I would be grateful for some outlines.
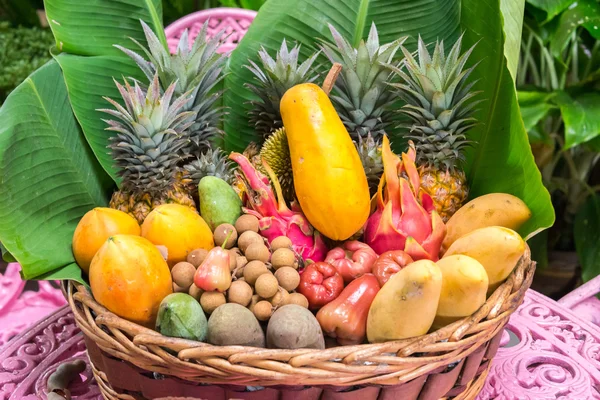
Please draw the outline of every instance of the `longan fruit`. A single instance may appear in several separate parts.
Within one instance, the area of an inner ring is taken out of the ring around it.
[[[196,267],[188,262],[183,261],[174,265],[171,271],[172,276],[173,280],[178,286],[182,288],[184,292],[187,292],[193,282],[194,276],[196,272]]]
[[[225,249],[229,249],[235,246],[236,242],[237,242],[238,234],[234,226],[230,224],[224,223],[219,225],[215,228],[214,235],[214,240],[215,246],[221,247],[225,242],[226,239],[228,241],[225,245]],[[229,236],[228,240],[226,238]]]
[[[263,298],[269,298],[274,296],[277,292],[279,287],[277,278],[271,274],[261,274],[257,279],[255,283],[255,289],[256,293]]]
[[[300,276],[298,272],[294,268],[290,267],[282,267],[277,269],[274,275],[277,280],[279,285],[287,291],[291,291],[297,288],[300,282]]]
[[[275,308],[285,305],[289,294],[285,289],[281,288],[279,288],[277,293],[272,297],[268,299]]]
[[[172,284],[173,288],[173,292],[176,293],[186,293],[187,291],[187,289],[181,287],[174,282]]]
[[[237,255],[235,256],[240,256],[242,255],[241,250],[237,247],[232,247],[232,248],[228,250],[233,254]]]
[[[193,297],[198,301],[200,301],[201,296],[204,292],[204,290],[200,288],[199,288],[194,284],[192,284],[189,289],[188,292],[189,295]]]
[[[236,303],[241,305],[245,307],[250,303],[253,293],[252,288],[245,281],[237,280],[231,283],[231,285],[227,293],[227,301],[230,303]]]
[[[236,259],[236,268],[240,268],[240,269],[244,267],[248,264],[248,261],[246,257],[244,256],[237,256]]]
[[[235,223],[235,228],[240,235],[244,232],[248,231],[257,232],[259,231],[259,221],[257,217],[249,214],[246,214],[239,217]]]
[[[247,249],[251,244],[256,243],[264,244],[264,240],[263,240],[262,236],[255,232],[251,231],[246,231],[239,236],[238,241],[238,246],[241,251],[245,254]]]
[[[237,266],[237,253],[230,250],[228,250],[229,252],[229,267],[230,271],[234,271]]]
[[[224,294],[216,291],[209,292],[205,292],[201,294],[200,300],[200,304],[203,310],[208,314],[210,314],[217,308],[221,305],[226,303],[226,300]]]
[[[198,268],[202,262],[203,262],[206,257],[208,253],[208,251],[204,249],[197,249],[190,252],[187,257],[187,262],[191,264],[196,268]]]
[[[271,317],[272,313],[272,306],[270,302],[265,300],[262,300],[255,304],[252,310],[256,318],[260,321],[265,321],[269,319]]]
[[[307,298],[303,295],[300,293],[292,293],[287,297],[285,305],[286,304],[294,304],[299,305],[305,308],[308,308],[309,304]]]
[[[253,286],[260,275],[265,274],[269,272],[266,266],[263,262],[259,261],[250,261],[243,269],[243,275],[246,281],[249,285]]]
[[[285,236],[280,236],[272,240],[270,246],[272,251],[274,251],[281,248],[286,248],[291,249],[292,247],[292,240]]]
[[[250,261],[258,260],[264,263],[268,261],[271,255],[268,248],[262,243],[253,243],[247,247],[245,254],[246,258]]]
[[[254,294],[251,299],[250,304],[246,307],[251,311],[253,311],[255,305],[262,300],[259,295],[255,294]]]
[[[291,267],[297,270],[298,266],[295,253],[291,249],[285,248],[281,248],[274,251],[271,257],[271,263],[274,269],[278,269],[282,267]]]

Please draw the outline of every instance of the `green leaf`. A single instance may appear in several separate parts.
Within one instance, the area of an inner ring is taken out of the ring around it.
[[[584,281],[588,281],[600,274],[600,246],[597,245],[600,243],[600,196],[590,196],[576,214],[574,226],[574,233],[575,245],[582,268],[582,277]]]
[[[492,0],[462,0],[461,23],[465,33],[465,48],[479,41],[470,59],[471,63],[481,61],[473,72],[473,79],[479,79],[474,89],[484,92],[478,96],[484,100],[475,116],[482,123],[468,132],[468,137],[477,143],[467,154],[467,174],[471,188],[471,197],[493,192],[510,193],[522,199],[532,211],[533,216],[519,231],[525,238],[552,225],[554,220],[554,212],[549,194],[542,182],[540,173],[535,164],[519,109],[514,82],[507,66],[507,59],[513,59],[515,55],[505,55],[503,28],[499,2]],[[503,13],[519,12],[521,5],[518,0],[504,7]]]
[[[504,47],[504,52],[507,59],[508,67],[514,82],[516,80],[521,44],[521,40],[524,14],[525,0],[500,0],[500,7],[503,19],[505,36]]]
[[[2,258],[5,262],[9,263],[13,262],[17,262],[17,261],[14,257],[5,247],[1,242],[0,244],[0,251],[2,254]]]
[[[95,110],[99,108],[106,108],[108,103],[101,98],[106,95],[123,104],[112,78],[122,81],[124,77],[132,77],[144,82],[148,80],[131,59],[112,45],[119,44],[127,48],[138,47],[128,38],[131,37],[146,45],[145,37],[140,22],[140,18],[150,25],[166,45],[162,23],[162,4],[160,0],[97,0],[93,2],[82,2],[78,0],[46,0],[46,6],[49,20],[61,53],[53,52],[63,71],[73,110],[94,153],[102,166],[116,183],[120,182],[107,148],[110,133],[105,131],[106,125],[101,119],[107,116]]]
[[[524,124],[526,130],[529,131],[542,119],[546,116],[549,111],[555,107],[548,101],[553,97],[553,93],[530,91],[518,91],[518,100]]]
[[[162,24],[162,0],[98,0],[92,1],[70,0],[45,0],[45,7],[48,20],[55,37],[58,49],[64,52],[80,55],[122,55],[122,53],[112,45],[117,44],[127,47],[131,45],[130,36],[142,43],[146,43],[139,20],[144,20],[152,27],[166,47],[166,40]]]
[[[22,266],[24,277],[29,280],[47,274],[78,279],[77,275],[72,274],[74,260],[71,249],[72,236],[79,219],[93,207],[106,205],[112,182],[102,169],[88,146],[71,109],[65,84],[58,63],[51,61],[28,78],[12,92],[0,110],[0,174],[2,181],[0,191],[0,241]]]
[[[565,10],[572,4],[573,4],[573,0],[527,0],[527,4],[528,3],[546,12],[546,21],[548,21]]]
[[[108,126],[102,119],[106,119],[108,115],[96,110],[112,106],[102,97],[107,96],[122,104],[121,98],[112,77],[123,83],[123,77],[134,77],[141,80],[145,79],[142,72],[138,69],[136,65],[131,63],[129,58],[113,56],[101,56],[85,57],[62,53],[54,57],[62,69],[67,84],[72,107],[79,122],[83,128],[87,139],[99,162],[115,181],[119,182],[110,152],[107,148],[109,137],[114,134],[104,129]]]
[[[578,27],[583,26],[591,32],[594,36],[598,35],[598,31],[596,27],[600,26],[600,4],[595,0],[578,0],[577,2],[573,2],[571,7],[560,16],[559,25],[551,41],[551,50],[554,56],[558,58],[567,45],[571,37],[571,35]]]
[[[248,125],[247,113],[250,108],[248,101],[253,98],[251,92],[243,84],[254,81],[252,73],[244,67],[251,60],[256,62],[259,49],[262,44],[270,54],[274,55],[284,38],[290,42],[302,43],[302,60],[316,49],[316,38],[331,39],[327,24],[331,23],[339,32],[355,44],[367,36],[371,22],[375,21],[379,32],[380,42],[386,43],[408,34],[413,36],[410,48],[414,48],[415,38],[420,34],[427,43],[435,42],[437,38],[444,39],[449,43],[453,43],[459,35],[460,1],[456,0],[313,0],[269,0],[263,6],[239,45],[232,53],[229,62],[228,74],[225,79],[224,105],[230,109],[224,127],[226,132],[225,145],[228,150],[243,150],[249,142],[256,139],[254,129]]]
[[[548,230],[545,230],[534,236],[528,240],[528,244],[530,248],[531,252],[531,258],[536,261],[537,264],[536,269],[542,269],[547,268],[548,264]]]
[[[595,92],[584,93],[577,95],[570,95],[565,92],[561,92],[556,96],[555,101],[560,108],[565,126],[565,149],[582,144],[594,139],[600,135],[600,94]]]

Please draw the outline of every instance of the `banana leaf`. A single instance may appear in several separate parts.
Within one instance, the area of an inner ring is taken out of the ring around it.
[[[28,78],[10,94],[0,111],[0,118],[3,122],[0,128],[0,174],[2,181],[0,188],[0,239],[4,248],[21,263],[25,279],[55,279],[62,276],[82,282],[81,271],[74,262],[71,247],[73,233],[80,218],[94,206],[106,205],[113,182],[100,166],[90,149],[70,107],[68,94],[58,63],[51,61]]]
[[[123,81],[123,77],[131,77],[142,80],[144,75],[131,59],[114,46],[116,43],[130,49],[135,46],[130,37],[146,46],[146,42],[140,22],[140,18],[150,25],[166,47],[166,40],[162,24],[162,0],[99,0],[91,2],[76,0],[44,0],[48,20],[55,37],[57,50],[53,52],[63,71],[74,112],[93,151],[102,166],[115,182],[119,182],[113,163],[107,148],[109,135],[104,129],[107,125],[101,120],[106,116],[96,109],[107,107],[107,103],[102,97],[107,96],[117,100],[121,99],[112,78]]]
[[[299,0],[291,3],[286,0],[270,0],[263,7],[239,45],[232,53],[225,83],[226,93],[223,102],[230,112],[225,123],[225,145],[230,150],[243,150],[248,143],[255,139],[253,129],[248,125],[247,114],[252,96],[243,84],[252,81],[252,74],[244,66],[250,60],[257,61],[257,52],[262,44],[273,55],[282,40],[301,43],[305,57],[316,48],[316,38],[329,38],[327,24],[331,23],[355,44],[366,37],[372,20],[377,24],[381,41],[385,43],[407,34],[412,36],[412,41],[408,42],[409,50],[414,50],[416,35],[421,35],[427,43],[444,38],[447,48],[464,32],[463,50],[478,43],[469,63],[479,63],[472,75],[477,82],[475,90],[482,90],[480,98],[484,100],[475,116],[481,123],[467,134],[474,144],[467,154],[466,170],[471,188],[471,197],[493,192],[511,193],[523,199],[533,211],[533,217],[519,232],[527,237],[554,224],[554,213],[549,194],[543,185],[530,148],[518,105],[514,80],[518,59],[524,0],[479,0],[433,1],[415,0],[405,1],[391,0],[365,1],[325,0]]]

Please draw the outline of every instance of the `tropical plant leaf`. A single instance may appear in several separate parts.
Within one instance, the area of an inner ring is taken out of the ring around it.
[[[595,0],[578,0],[577,2],[573,2],[571,7],[562,13],[559,20],[559,24],[550,43],[551,51],[555,57],[560,57],[560,53],[565,49],[571,37],[572,32],[581,26],[583,26],[590,31],[591,34],[598,38],[600,33],[597,28],[600,24],[600,3]]]
[[[135,46],[129,37],[136,39],[143,45],[147,45],[139,19],[149,23],[166,47],[166,41],[162,24],[162,4],[160,0],[98,0],[90,3],[77,0],[45,0],[48,18],[58,44],[58,51],[53,52],[63,71],[74,112],[93,151],[105,171],[118,183],[119,179],[113,166],[113,162],[107,150],[109,135],[105,130],[106,124],[100,119],[107,117],[95,109],[108,105],[101,97],[108,96],[122,103],[113,81],[113,77],[121,81],[123,77],[132,77],[146,82],[145,76],[130,58],[112,45],[119,44],[127,48]]]
[[[521,45],[521,41],[525,4],[525,0],[500,0],[500,7],[503,17],[505,38],[504,43],[504,52],[507,59],[507,65],[512,77],[513,81],[516,81]]]
[[[102,169],[88,146],[71,109],[65,84],[58,63],[51,61],[24,81],[7,99],[0,111],[0,118],[3,122],[0,128],[0,175],[3,181],[0,187],[0,240],[5,248],[21,263],[25,279],[33,279],[48,274],[58,274],[63,268],[67,268],[66,277],[81,280],[81,274],[72,274],[74,260],[71,248],[72,236],[79,219],[93,207],[106,205],[112,182]]]
[[[131,43],[129,37],[133,37],[141,43],[145,43],[145,39],[139,23],[140,19],[148,23],[158,35],[162,42],[167,46],[162,23],[162,0],[98,0],[92,1],[70,0],[45,0],[45,8],[49,24],[54,34],[58,49],[64,52],[80,55],[122,55],[122,53],[112,45],[117,44],[128,47]]]
[[[548,21],[555,17],[570,6],[573,2],[573,0],[527,0],[527,4],[528,3],[546,12],[546,16],[545,20]]]
[[[253,99],[252,93],[243,85],[253,81],[253,74],[244,67],[251,60],[257,62],[257,53],[262,45],[273,56],[284,38],[290,43],[297,42],[302,44],[301,54],[304,60],[316,49],[316,38],[331,39],[327,24],[331,23],[339,32],[356,45],[367,36],[372,20],[376,22],[381,43],[387,43],[407,34],[413,36],[408,47],[413,49],[418,35],[422,36],[426,43],[435,42],[437,38],[444,39],[450,44],[454,42],[459,34],[460,0],[373,0],[369,1],[355,0],[269,0],[263,6],[239,45],[232,53],[229,62],[228,74],[225,79],[224,105],[229,108],[229,114],[224,125],[226,133],[225,144],[227,150],[243,150],[248,143],[257,138],[253,129],[248,123],[249,100]]]
[[[462,0],[461,23],[465,33],[465,47],[478,43],[470,59],[471,63],[480,62],[473,72],[473,79],[479,79],[474,88],[482,91],[481,97],[485,99],[475,117],[482,123],[468,132],[468,137],[476,143],[467,154],[466,170],[471,188],[471,197],[493,192],[510,193],[522,199],[532,211],[533,217],[519,231],[526,238],[552,225],[554,220],[554,212],[548,191],[542,184],[541,175],[535,164],[519,109],[514,82],[507,67],[507,59],[515,58],[513,54],[505,57],[504,38],[502,16],[520,8],[521,2],[515,1],[504,7],[501,14],[499,1],[491,0]]]
[[[565,92],[559,92],[554,100],[560,108],[565,126],[565,149],[567,149],[592,140],[600,135],[600,94],[595,92],[590,92],[570,95]]]
[[[548,101],[553,97],[553,93],[530,91],[518,91],[518,102],[520,107],[525,129],[529,131],[543,118],[547,115],[549,111],[556,107]]]
[[[600,243],[600,196],[590,196],[584,204],[578,211],[575,218],[574,229],[574,233],[575,245],[582,268],[582,277],[584,281],[589,281],[600,274],[600,246],[597,245]]]

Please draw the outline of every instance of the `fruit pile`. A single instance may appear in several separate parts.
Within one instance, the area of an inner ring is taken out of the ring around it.
[[[256,95],[249,118],[261,138],[242,153],[228,153],[214,145],[223,113],[216,105],[215,86],[222,77],[224,57],[215,52],[220,35],[207,41],[203,30],[190,49],[185,41],[174,56],[167,53],[149,27],[144,26],[150,48],[143,51],[150,61],[128,49],[120,48],[137,62],[148,77],[148,84],[117,84],[125,107],[108,98],[114,109],[102,110],[118,120],[106,121],[113,135],[110,146],[122,183],[111,199],[110,208],[95,208],[82,217],[72,240],[76,261],[88,276],[93,297],[111,312],[170,336],[223,345],[244,345],[274,348],[322,348],[326,346],[384,342],[422,335],[474,313],[510,274],[528,247],[517,231],[532,215],[522,200],[508,194],[494,193],[477,197],[465,204],[469,190],[462,167],[467,132],[473,125],[474,93],[469,77],[473,67],[464,69],[472,49],[460,54],[460,39],[446,54],[442,43],[436,43],[432,56],[419,38],[417,59],[403,45],[405,38],[380,46],[374,24],[368,39],[355,48],[332,27],[334,43],[322,42],[322,52],[333,66],[321,87],[313,83],[319,52],[299,64],[299,46],[289,49],[284,41],[274,60],[263,48],[258,55],[263,67],[253,62],[248,67],[257,77],[248,87]],[[396,118],[383,106],[400,99],[406,104],[399,110],[414,122],[405,136],[409,145],[404,153],[395,154],[385,130]],[[404,56],[402,62],[393,62],[399,49]]]

